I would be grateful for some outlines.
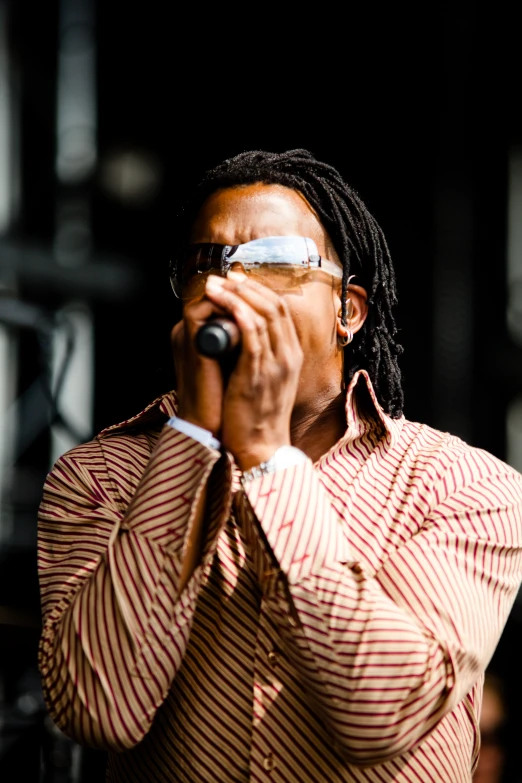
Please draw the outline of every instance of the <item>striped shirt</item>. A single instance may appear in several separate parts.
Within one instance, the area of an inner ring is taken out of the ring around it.
[[[241,487],[239,472],[229,456],[165,425],[176,410],[175,394],[167,394],[130,420],[111,427],[59,459],[47,479],[39,519],[39,568],[44,620],[40,651],[40,667],[47,706],[57,726],[81,743],[109,750],[108,781],[121,782],[256,781],[286,783],[469,782],[479,753],[479,720],[483,673],[495,649],[522,579],[522,476],[491,455],[425,425],[384,415],[365,372],[358,372],[346,393],[346,435],[320,458],[263,476]],[[207,486],[206,524],[201,561],[181,595],[177,588],[187,535],[201,491]]]

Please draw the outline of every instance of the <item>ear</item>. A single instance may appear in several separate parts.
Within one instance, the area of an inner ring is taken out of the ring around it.
[[[349,284],[347,291],[346,324],[342,324],[342,311],[341,292],[338,297],[339,305],[339,309],[337,319],[337,335],[342,339],[346,338],[349,331],[353,334],[360,330],[364,323],[368,312],[367,293],[365,289],[358,285]]]

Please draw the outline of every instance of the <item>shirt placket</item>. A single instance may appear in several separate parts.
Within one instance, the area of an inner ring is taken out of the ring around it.
[[[254,667],[253,714],[251,753],[251,769],[256,780],[279,781],[278,766],[278,753],[273,741],[277,728],[271,720],[271,712],[275,707],[275,703],[283,687],[280,676],[281,668],[285,664],[281,641],[269,619],[270,614],[269,603],[275,601],[279,572],[275,569],[269,569],[264,573],[262,586],[263,594],[260,610],[259,624],[255,650]]]

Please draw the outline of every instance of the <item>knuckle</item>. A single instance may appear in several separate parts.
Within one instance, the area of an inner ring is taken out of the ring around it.
[[[259,327],[256,319],[250,319],[245,321],[242,328],[243,332],[254,341],[257,336]]]
[[[279,319],[281,316],[280,306],[276,303],[268,303],[266,310],[266,318],[272,322]]]
[[[284,299],[280,297],[278,300],[277,305],[278,314],[281,316],[287,316],[289,313],[289,309],[288,304],[285,299]]]
[[[280,359],[278,363],[278,372],[281,377],[287,377],[291,370],[292,366],[291,362],[289,358],[286,354],[283,354]]]
[[[249,348],[248,352],[251,358],[256,359],[260,357],[261,353],[261,348],[259,344],[257,343],[253,343]]]
[[[292,374],[295,370],[300,368],[303,358],[303,354],[300,348],[297,350],[289,350],[285,351],[282,357],[281,364],[287,374]]]
[[[184,327],[185,325],[183,321],[179,321],[179,322],[175,324],[171,331],[171,340],[174,345],[179,345],[183,338]]]

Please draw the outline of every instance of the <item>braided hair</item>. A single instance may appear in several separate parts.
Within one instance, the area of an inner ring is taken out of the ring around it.
[[[354,337],[349,349],[350,361],[345,363],[348,381],[358,369],[367,369],[380,403],[385,411],[394,418],[402,416],[403,394],[398,358],[403,349],[396,340],[397,330],[393,309],[397,302],[395,276],[389,250],[382,230],[359,196],[343,179],[334,167],[318,160],[306,149],[295,149],[280,153],[257,150],[244,152],[226,160],[206,172],[185,205],[179,223],[181,241],[185,242],[199,209],[207,197],[219,189],[259,183],[285,186],[301,193],[319,216],[333,243],[343,266],[342,291],[342,321],[346,321],[346,296],[349,277],[355,273],[368,293],[368,314],[363,326]]]

